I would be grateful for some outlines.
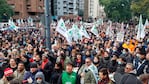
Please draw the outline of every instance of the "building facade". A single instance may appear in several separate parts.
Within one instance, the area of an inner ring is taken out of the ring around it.
[[[37,17],[44,13],[44,0],[7,0],[7,3],[12,6],[13,10],[14,8],[15,15],[12,17],[16,19],[19,18],[27,18],[28,16]]]
[[[78,13],[78,0],[55,0],[55,5],[56,3],[54,10],[55,15],[58,16],[69,15],[70,14],[77,15]]]
[[[100,7],[99,0],[85,0],[84,3],[84,19],[91,18],[101,18],[104,13],[104,9],[101,5]]]

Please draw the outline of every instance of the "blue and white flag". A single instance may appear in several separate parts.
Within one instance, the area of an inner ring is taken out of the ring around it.
[[[17,30],[19,28],[14,24],[15,23],[11,20],[8,21],[9,28],[7,29],[13,30]]]

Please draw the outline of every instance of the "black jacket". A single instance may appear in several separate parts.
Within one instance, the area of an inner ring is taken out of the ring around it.
[[[142,84],[140,80],[138,79],[137,78],[135,74],[131,73],[127,74],[124,74],[121,79],[119,84]]]

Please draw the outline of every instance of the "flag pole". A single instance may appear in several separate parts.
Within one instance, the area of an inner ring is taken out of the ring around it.
[[[51,9],[49,5],[51,4],[51,0],[44,0],[45,12],[45,36],[46,48],[49,48],[47,49],[51,50],[51,43],[50,30],[50,26],[51,20],[50,22],[51,18],[51,13],[50,15],[51,11],[50,12]]]

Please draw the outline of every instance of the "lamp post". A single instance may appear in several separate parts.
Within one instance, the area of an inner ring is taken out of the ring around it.
[[[51,13],[50,15],[51,11],[50,12],[51,9],[49,5],[52,5],[50,4],[51,0],[44,0],[45,12],[45,36],[46,48],[49,48],[47,49],[51,50],[51,43],[50,30],[50,26],[51,20],[50,22],[51,18]]]

